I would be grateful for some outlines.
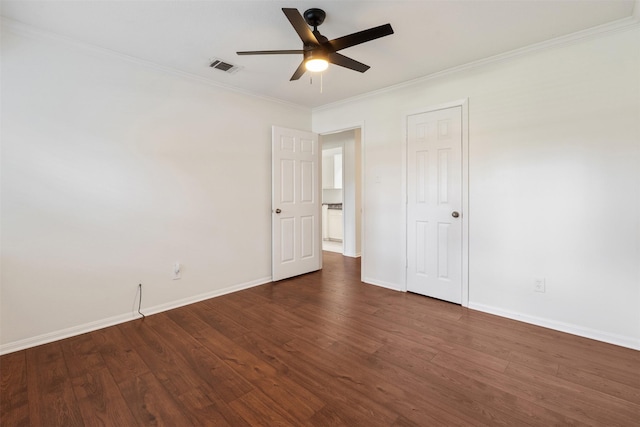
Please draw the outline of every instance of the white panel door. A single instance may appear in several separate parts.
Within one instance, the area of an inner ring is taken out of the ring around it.
[[[275,281],[318,270],[322,267],[321,232],[320,175],[319,173],[320,153],[317,134],[273,126],[272,133],[272,279]]]
[[[407,290],[428,296],[460,304],[462,299],[462,114],[462,107],[453,107],[446,109],[408,116],[407,133]]]

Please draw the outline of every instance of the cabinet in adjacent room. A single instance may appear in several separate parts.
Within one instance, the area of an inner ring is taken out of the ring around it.
[[[329,240],[339,241],[343,241],[343,213],[341,209],[328,209],[327,213],[328,219],[328,236]]]

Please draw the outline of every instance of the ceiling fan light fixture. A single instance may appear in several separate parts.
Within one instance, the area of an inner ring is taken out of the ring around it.
[[[302,49],[286,50],[238,51],[239,55],[303,54],[303,59],[291,77],[290,81],[298,80],[306,71],[315,72],[322,72],[328,68],[329,63],[362,73],[368,70],[369,66],[339,53],[337,51],[393,34],[394,32],[390,24],[381,25],[334,39],[330,41],[318,31],[317,27],[324,22],[326,14],[323,10],[314,8],[306,10],[304,16],[295,8],[282,8],[283,12],[302,42]]]
[[[329,64],[327,60],[322,58],[311,58],[306,61],[305,64],[306,69],[311,72],[320,72],[325,71],[328,67]]]

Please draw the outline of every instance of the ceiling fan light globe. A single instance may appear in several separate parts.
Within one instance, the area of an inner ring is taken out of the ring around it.
[[[313,72],[321,72],[327,69],[329,64],[327,60],[323,59],[319,59],[315,58],[317,59],[310,59],[305,62],[305,66],[308,71]]]

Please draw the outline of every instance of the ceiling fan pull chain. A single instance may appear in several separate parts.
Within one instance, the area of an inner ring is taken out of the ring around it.
[[[323,73],[320,73],[320,92],[322,95],[323,91]]]

